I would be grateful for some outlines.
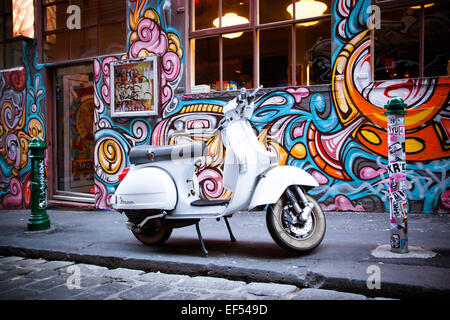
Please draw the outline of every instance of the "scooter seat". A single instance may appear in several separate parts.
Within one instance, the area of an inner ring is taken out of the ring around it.
[[[199,157],[203,156],[207,145],[203,142],[194,142],[190,144],[172,145],[155,146],[157,145],[142,145],[136,146],[130,149],[129,156],[130,163],[135,165],[154,162]]]

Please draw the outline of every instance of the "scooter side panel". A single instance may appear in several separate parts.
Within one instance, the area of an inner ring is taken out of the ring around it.
[[[319,184],[312,176],[305,171],[297,167],[291,166],[278,166],[269,171],[258,181],[252,199],[250,203],[249,210],[257,206],[274,203],[279,199],[287,187],[291,185],[297,185],[313,187],[317,187]]]
[[[168,173],[156,167],[141,168],[131,169],[119,185],[112,199],[112,205],[115,210],[137,210],[150,209],[173,210],[177,203],[177,190],[174,182]]]

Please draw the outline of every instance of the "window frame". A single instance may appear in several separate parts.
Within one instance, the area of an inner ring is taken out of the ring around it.
[[[260,59],[259,44],[259,31],[279,27],[290,27],[291,39],[292,43],[291,48],[291,58],[289,62],[291,67],[291,78],[288,86],[296,86],[296,24],[314,21],[330,20],[330,25],[332,21],[332,12],[315,17],[303,19],[294,19],[295,15],[295,4],[296,0],[292,0],[293,9],[292,18],[288,20],[264,23],[259,24],[259,0],[249,0],[249,23],[245,24],[225,27],[211,28],[199,30],[193,30],[193,18],[194,14],[193,5],[193,0],[186,0],[190,2],[187,6],[187,43],[187,50],[189,57],[186,61],[187,79],[186,88],[187,92],[191,92],[191,86],[195,85],[195,70],[192,68],[195,67],[195,54],[193,51],[194,46],[193,42],[197,39],[215,36],[219,36],[219,71],[220,91],[223,91],[223,35],[235,32],[252,32],[253,36],[253,83],[255,88],[260,85],[260,67],[259,63]],[[218,16],[222,18],[222,4],[223,0],[218,0]],[[334,0],[331,0],[331,10],[333,10],[333,4]],[[329,35],[332,36],[332,24]]]
[[[412,6],[421,6],[419,14],[420,18],[420,24],[419,47],[419,73],[418,78],[425,78],[424,73],[424,68],[425,60],[424,62],[425,52],[425,10],[424,6],[427,4],[434,3],[437,1],[429,0],[372,0],[372,4],[379,6],[380,10],[380,14],[382,15],[384,11],[399,9]],[[377,79],[375,76],[375,53],[374,49],[375,45],[375,29],[371,29],[371,42],[372,60],[371,58],[372,80],[373,82],[380,81],[384,81],[387,79]],[[445,0],[442,2],[450,4],[450,0]],[[398,79],[404,79],[402,78],[395,78]],[[413,79],[416,77],[412,77]]]
[[[0,2],[0,15],[2,19],[0,22],[2,25],[2,31],[3,33],[0,39],[0,50],[3,54],[3,60],[0,65],[0,70],[5,70],[19,67],[23,64],[15,65],[7,65],[7,61],[6,48],[7,44],[18,43],[22,46],[22,40],[19,38],[14,38],[12,33],[9,35],[7,35],[6,24],[7,17],[10,17],[11,21],[11,31],[13,27],[12,4],[11,0],[11,7],[7,9],[6,1]],[[23,57],[23,52],[21,52],[21,61]]]
[[[120,23],[127,23],[126,12],[127,4],[126,0],[116,0],[125,2],[125,13],[119,17],[121,18],[109,19],[106,22],[101,22],[101,11],[100,9],[102,0],[97,0],[98,7],[97,8],[97,23],[83,26],[79,29],[73,30],[69,30],[66,26],[62,28],[56,29],[49,31],[45,31],[45,26],[46,8],[60,4],[67,4],[68,7],[72,4],[72,0],[56,0],[45,4],[43,0],[39,0],[37,8],[37,20],[38,36],[37,38],[38,44],[39,62],[49,64],[62,64],[71,61],[83,61],[91,59],[94,57],[100,56],[100,27]],[[84,31],[92,28],[96,28],[96,54],[88,57],[76,58],[71,57],[71,34],[74,32]],[[47,61],[44,58],[44,45],[46,36],[54,34],[59,34],[64,33],[68,35],[67,60]],[[116,53],[107,53],[111,55]]]

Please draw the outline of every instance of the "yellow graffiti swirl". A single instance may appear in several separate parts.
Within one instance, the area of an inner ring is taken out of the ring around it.
[[[33,118],[34,119],[30,119],[28,123],[28,131],[31,137],[31,138],[38,137],[42,139],[44,139],[44,131],[42,123],[37,119]]]
[[[99,163],[104,171],[109,174],[114,174],[118,171],[121,166],[122,162],[122,155],[119,144],[115,140],[108,139],[101,142],[98,151],[98,155]]]
[[[168,51],[176,53],[179,57],[181,60],[183,57],[184,53],[182,47],[181,49],[181,44],[180,40],[176,34],[172,33],[168,33],[167,35],[169,42]]]

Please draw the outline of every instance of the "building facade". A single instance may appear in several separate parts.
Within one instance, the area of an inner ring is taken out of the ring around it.
[[[27,144],[37,135],[47,142],[48,199],[50,203],[108,209],[122,169],[128,166],[128,152],[134,145],[147,144],[164,145],[196,140],[207,141],[210,155],[199,169],[198,175],[203,199],[223,199],[232,196],[222,185],[222,163],[225,151],[219,139],[211,139],[213,130],[222,116],[222,107],[241,87],[252,88],[263,85],[263,94],[258,100],[251,122],[261,142],[278,155],[281,164],[296,165],[312,174],[321,185],[309,193],[318,200],[325,211],[389,212],[389,174],[387,170],[387,121],[383,107],[392,96],[402,97],[408,106],[405,120],[408,212],[448,213],[450,208],[450,70],[450,1],[330,0],[242,0],[66,0],[20,1],[2,0],[0,6],[0,209],[28,207],[30,202],[30,155]],[[13,22],[33,16],[32,24]]]

